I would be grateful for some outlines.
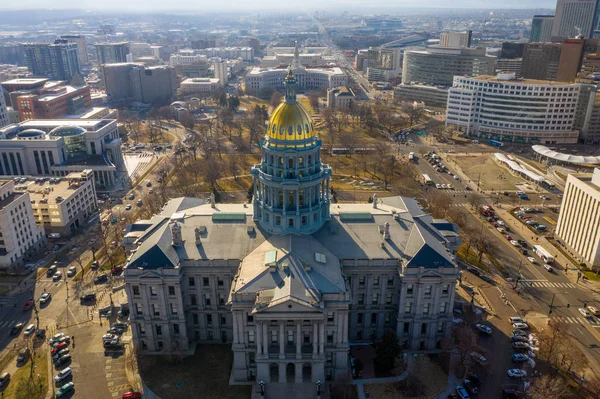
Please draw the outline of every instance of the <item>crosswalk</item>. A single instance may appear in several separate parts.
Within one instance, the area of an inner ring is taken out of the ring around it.
[[[573,289],[578,287],[574,284],[568,283],[557,282],[543,281],[521,280],[522,284],[527,286],[541,288],[566,288]]]
[[[556,322],[566,324],[598,324],[596,320],[588,319],[586,319],[582,317],[578,317],[556,316],[557,317],[552,317],[551,319]]]
[[[0,321],[0,329],[6,328],[6,327],[10,328],[15,324],[18,322],[15,320],[3,320],[5,321]]]
[[[58,286],[63,283],[62,282],[62,281],[55,282],[50,280],[41,280],[36,283],[36,287],[41,288],[49,288],[54,286]]]

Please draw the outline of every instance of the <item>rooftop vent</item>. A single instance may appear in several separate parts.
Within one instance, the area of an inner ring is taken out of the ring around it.
[[[326,262],[326,257],[325,255],[321,253],[315,252],[315,261],[320,263],[325,264]]]
[[[265,255],[265,266],[268,266],[270,272],[274,272],[276,271],[277,263],[277,251],[275,250],[270,250],[272,251],[268,251]]]
[[[247,234],[252,235],[255,233],[255,229],[254,226],[247,226]]]

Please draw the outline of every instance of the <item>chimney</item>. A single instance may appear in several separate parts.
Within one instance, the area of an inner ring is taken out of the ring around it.
[[[390,225],[387,221],[384,225],[383,238],[384,240],[388,240],[390,238],[389,229]]]
[[[377,193],[373,194],[373,208],[376,209],[377,209],[377,194],[375,194]]]
[[[215,208],[215,197],[214,193],[211,193],[210,197],[211,207],[211,208]]]
[[[172,245],[175,246],[182,246],[183,244],[181,229],[180,225],[176,222],[174,222],[171,226],[172,241]]]
[[[196,227],[194,231],[195,231],[195,241],[196,245],[202,244],[201,243],[201,229],[197,227]]]

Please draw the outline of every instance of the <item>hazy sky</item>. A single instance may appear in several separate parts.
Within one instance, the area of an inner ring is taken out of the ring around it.
[[[501,1],[493,0],[455,0],[451,2],[444,0],[308,0],[295,1],[275,0],[235,0],[231,1],[197,0],[179,0],[173,1],[163,0],[26,0],[1,0],[0,9],[75,9],[106,10],[116,10],[123,9],[145,11],[168,10],[228,10],[232,11],[239,10],[289,9],[296,8],[311,9],[337,9],[349,11],[358,10],[368,13],[371,8],[374,14],[380,8],[400,8],[404,7],[433,8],[549,8],[555,8],[556,0],[505,0]]]

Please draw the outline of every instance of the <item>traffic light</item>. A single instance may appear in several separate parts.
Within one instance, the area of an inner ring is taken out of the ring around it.
[[[584,302],[583,305],[584,308],[588,307],[587,306],[587,302]]]
[[[567,308],[570,308],[570,304],[567,304]]]

